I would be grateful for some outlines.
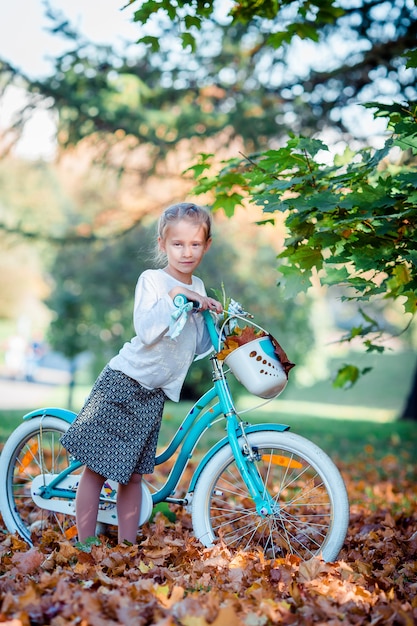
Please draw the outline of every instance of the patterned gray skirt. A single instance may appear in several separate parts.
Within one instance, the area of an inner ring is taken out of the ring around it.
[[[154,469],[157,443],[166,395],[161,389],[150,390],[143,388],[140,384],[123,373],[106,366],[97,379],[85,404],[74,422],[61,439],[62,444],[77,460],[105,478],[114,480],[119,483],[127,484],[133,473],[144,474],[152,473]]]

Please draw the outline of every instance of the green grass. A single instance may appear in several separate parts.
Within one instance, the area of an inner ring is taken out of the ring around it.
[[[4,442],[15,427],[16,428],[21,422],[22,416],[26,411],[23,412],[18,410],[0,410],[0,444],[4,443]]]
[[[0,409],[0,444],[4,443],[7,438],[14,428],[16,428],[22,421],[23,416],[33,410],[27,407],[20,409]],[[57,386],[51,388],[46,395],[44,400],[40,406],[60,407],[67,408],[68,394],[68,386]],[[74,410],[77,411],[82,405],[85,398],[90,390],[90,386],[79,386],[75,389],[74,396]],[[39,408],[37,406],[33,406],[33,409]]]
[[[365,455],[371,456],[376,462],[389,455],[401,456],[408,465],[417,465],[417,430],[415,422],[400,421],[380,422],[373,420],[315,418],[307,416],[276,414],[272,411],[260,409],[252,414],[248,413],[247,420],[256,423],[283,423],[290,426],[291,431],[306,437],[321,447],[336,461],[351,462]],[[179,425],[185,413],[191,405],[190,403],[167,403],[160,435],[160,449],[169,442]],[[12,430],[21,423],[24,412],[18,411],[0,411],[0,444],[4,442]],[[225,435],[224,420],[213,426],[204,436],[197,449],[198,456]]]
[[[400,352],[388,352],[383,355],[369,353],[353,353],[342,359],[335,359],[330,365],[330,370],[332,374],[336,372],[339,366],[345,363],[352,363],[362,370],[366,367],[372,368],[370,372],[360,377],[358,381],[349,389],[335,389],[329,381],[322,381],[309,388],[299,389],[294,385],[289,384],[282,397],[291,400],[296,399],[313,402],[336,404],[342,406],[357,406],[387,409],[400,413],[410,389],[414,372],[417,362],[417,355],[414,351]]]
[[[332,388],[330,383],[319,383],[309,388],[297,388],[293,380],[278,399],[246,412],[242,417],[252,422],[276,422],[288,424],[293,431],[315,442],[333,458],[349,461],[372,451],[375,459],[380,459],[389,454],[401,455],[411,463],[417,462],[417,429],[415,423],[396,420],[408,395],[415,364],[415,353],[389,354],[382,356],[360,355],[360,367],[373,366],[373,371],[365,376],[350,390],[340,390]],[[160,447],[169,442],[192,403],[188,402],[175,403],[167,402],[160,438]],[[27,410],[0,411],[0,445],[20,422]],[[204,437],[198,449],[206,449],[225,435],[223,420],[212,427]],[[44,406],[66,406],[68,397],[67,387],[54,387]],[[246,410],[262,403],[259,399],[243,394],[237,403],[238,411]],[[90,388],[86,386],[77,386],[74,393],[74,411],[80,408]]]
[[[292,431],[311,440],[324,450],[334,459],[349,462],[353,461],[361,455],[372,455],[375,460],[382,459],[388,454],[401,455],[411,463],[417,463],[417,430],[415,422],[393,420],[386,422],[379,422],[375,420],[359,419],[355,417],[345,419],[337,418],[319,418],[312,416],[276,413],[272,410],[268,411],[266,407],[253,412],[249,412],[246,417],[251,423],[280,423],[288,425]],[[179,409],[189,408],[184,403],[178,406],[167,404],[160,439],[162,444],[170,440],[180,420]],[[219,438],[225,436],[224,423],[220,422],[214,426],[204,437],[207,446],[213,445]]]

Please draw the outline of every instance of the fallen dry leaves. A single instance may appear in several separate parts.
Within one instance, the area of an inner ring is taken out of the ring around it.
[[[82,550],[69,543],[61,542],[51,533],[45,533],[41,544],[31,548],[17,537],[2,533],[0,543],[0,622],[12,626],[68,625],[91,626],[114,626],[124,624],[168,626],[266,626],[270,624],[330,625],[363,624],[390,626],[417,624],[417,528],[415,472],[394,458],[387,458],[382,461],[386,471],[381,474],[381,462],[374,464],[356,459],[355,463],[341,467],[351,500],[351,521],[346,543],[336,563],[324,563],[319,558],[304,563],[293,557],[272,561],[266,560],[258,553],[231,553],[221,546],[206,550],[193,538],[189,515],[184,511],[175,507],[175,522],[158,513],[152,523],[144,527],[142,539],[138,546],[120,546],[110,537],[103,537],[101,543]]]
[[[268,335],[265,331],[255,329],[253,326],[245,326],[243,329],[238,326],[236,326],[232,334],[226,337],[224,341],[222,350],[217,353],[217,358],[222,361],[232,352],[239,347],[256,339]]]

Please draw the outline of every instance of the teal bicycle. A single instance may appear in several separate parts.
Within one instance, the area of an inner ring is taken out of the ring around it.
[[[220,541],[231,550],[261,550],[267,558],[276,559],[292,554],[306,560],[316,555],[329,562],[336,559],[344,542],[349,522],[349,503],[344,482],[335,464],[320,448],[300,435],[290,432],[289,426],[277,423],[249,423],[236,408],[227,378],[231,372],[253,395],[269,400],[277,396],[286,387],[288,374],[276,343],[268,333],[252,322],[248,314],[237,307],[224,314],[220,324],[217,316],[206,311],[202,312],[213,343],[211,360],[213,385],[193,406],[168,445],[156,458],[156,466],[169,466],[170,470],[162,485],[155,486],[144,479],[142,484],[143,502],[139,526],[148,521],[156,504],[164,502],[183,506],[190,510],[194,534],[206,548]],[[5,443],[0,459],[0,510],[8,531],[20,535],[30,546],[38,541],[49,528],[68,539],[76,537],[75,514],[75,498],[82,467],[60,444],[60,438],[76,417],[76,413],[60,408],[40,408],[27,414]],[[199,459],[189,484],[182,485],[184,472],[199,442],[214,423],[223,420],[226,434]],[[116,502],[117,485],[108,479],[102,489],[98,523],[117,526]],[[251,340],[236,347],[232,340],[239,339],[252,325],[256,328]],[[180,308],[189,305],[181,296],[176,303]]]

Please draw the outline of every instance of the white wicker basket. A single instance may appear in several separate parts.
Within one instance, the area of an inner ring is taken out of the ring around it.
[[[225,359],[225,363],[230,369],[239,381],[250,393],[265,399],[270,399],[279,395],[286,386],[288,379],[287,375],[274,349],[271,339],[267,336],[264,336],[247,343],[232,351]]]

